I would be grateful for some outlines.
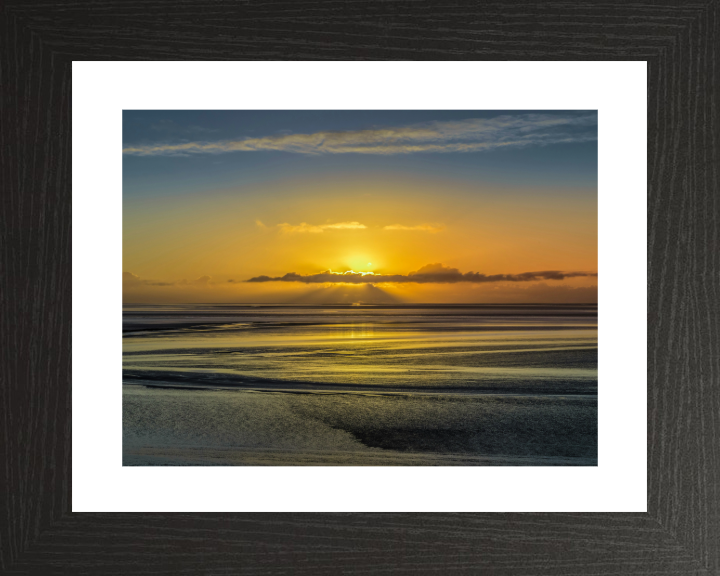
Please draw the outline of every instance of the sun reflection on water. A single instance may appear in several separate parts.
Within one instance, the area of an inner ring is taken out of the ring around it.
[[[359,323],[357,324],[351,324],[338,326],[335,336],[345,339],[369,339],[375,337],[374,325],[370,323]]]

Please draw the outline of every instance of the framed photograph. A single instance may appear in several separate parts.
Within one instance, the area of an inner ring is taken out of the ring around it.
[[[133,466],[201,465],[280,466],[598,466],[597,244],[597,111],[398,110],[124,110],[123,123],[123,464]],[[493,273],[472,271],[479,264]]]
[[[716,7],[710,6],[585,7],[569,16],[564,7],[481,9],[472,18],[448,8],[458,40],[452,42],[419,16],[385,6],[357,31],[358,53],[336,38],[326,54],[322,35],[351,30],[354,10],[328,14],[330,28],[277,35],[255,6],[217,8],[217,31],[170,26],[162,44],[157,29],[113,8],[48,13],[13,5],[3,8],[3,84],[7,86],[3,175],[7,184],[3,401],[6,484],[0,566],[9,573],[125,573],[139,568],[148,573],[272,573],[437,572],[519,574],[711,574],[720,567],[716,473],[718,388],[715,384],[713,288],[717,144],[713,107]],[[381,48],[363,44],[387,21],[424,30],[425,42],[391,36]],[[285,59],[301,37],[311,57],[367,62],[242,62]],[[474,59],[480,52],[487,61],[377,62],[382,59]],[[515,29],[512,42],[479,34]],[[201,45],[209,46],[208,62],[191,62]],[[234,32],[217,46],[210,39],[226,27]],[[233,34],[255,25],[252,43]],[[547,25],[538,37],[523,22]]]

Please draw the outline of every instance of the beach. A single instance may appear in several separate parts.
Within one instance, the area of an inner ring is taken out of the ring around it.
[[[182,465],[367,465],[374,466],[421,465],[597,466],[597,310],[595,306],[394,306],[244,306],[128,307],[124,310],[123,405],[123,465]]]

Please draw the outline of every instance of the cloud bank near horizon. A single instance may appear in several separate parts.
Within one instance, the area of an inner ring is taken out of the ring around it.
[[[534,114],[503,115],[493,118],[474,118],[457,121],[441,121],[395,127],[344,131],[324,131],[308,134],[289,134],[233,140],[129,145],[122,149],[124,154],[139,156],[181,156],[195,154],[219,154],[236,152],[277,151],[308,155],[358,153],[383,155],[421,153],[475,152],[506,147],[588,142],[597,140],[597,113],[556,115]]]
[[[519,274],[503,274],[487,275],[475,272],[461,273],[458,269],[445,266],[439,263],[425,265],[418,270],[405,275],[399,274],[379,274],[349,271],[343,273],[333,272],[329,270],[316,274],[303,275],[295,273],[288,273],[280,277],[259,276],[251,278],[245,281],[250,283],[271,282],[299,282],[307,284],[338,283],[363,284],[390,283],[458,283],[527,282],[545,280],[563,280],[567,278],[584,277],[597,277],[597,273],[587,272],[573,272],[551,271],[528,272]]]

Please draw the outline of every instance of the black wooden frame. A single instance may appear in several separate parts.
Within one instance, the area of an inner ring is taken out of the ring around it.
[[[0,489],[0,572],[10,574],[317,574],[434,573],[531,575],[720,574],[720,244],[720,37],[719,0],[680,2],[657,0],[590,2],[431,2],[424,0],[373,2],[246,0],[104,0],[50,3],[9,0],[0,6]],[[71,64],[73,60],[640,60],[648,62],[648,514],[80,514],[71,512]]]

